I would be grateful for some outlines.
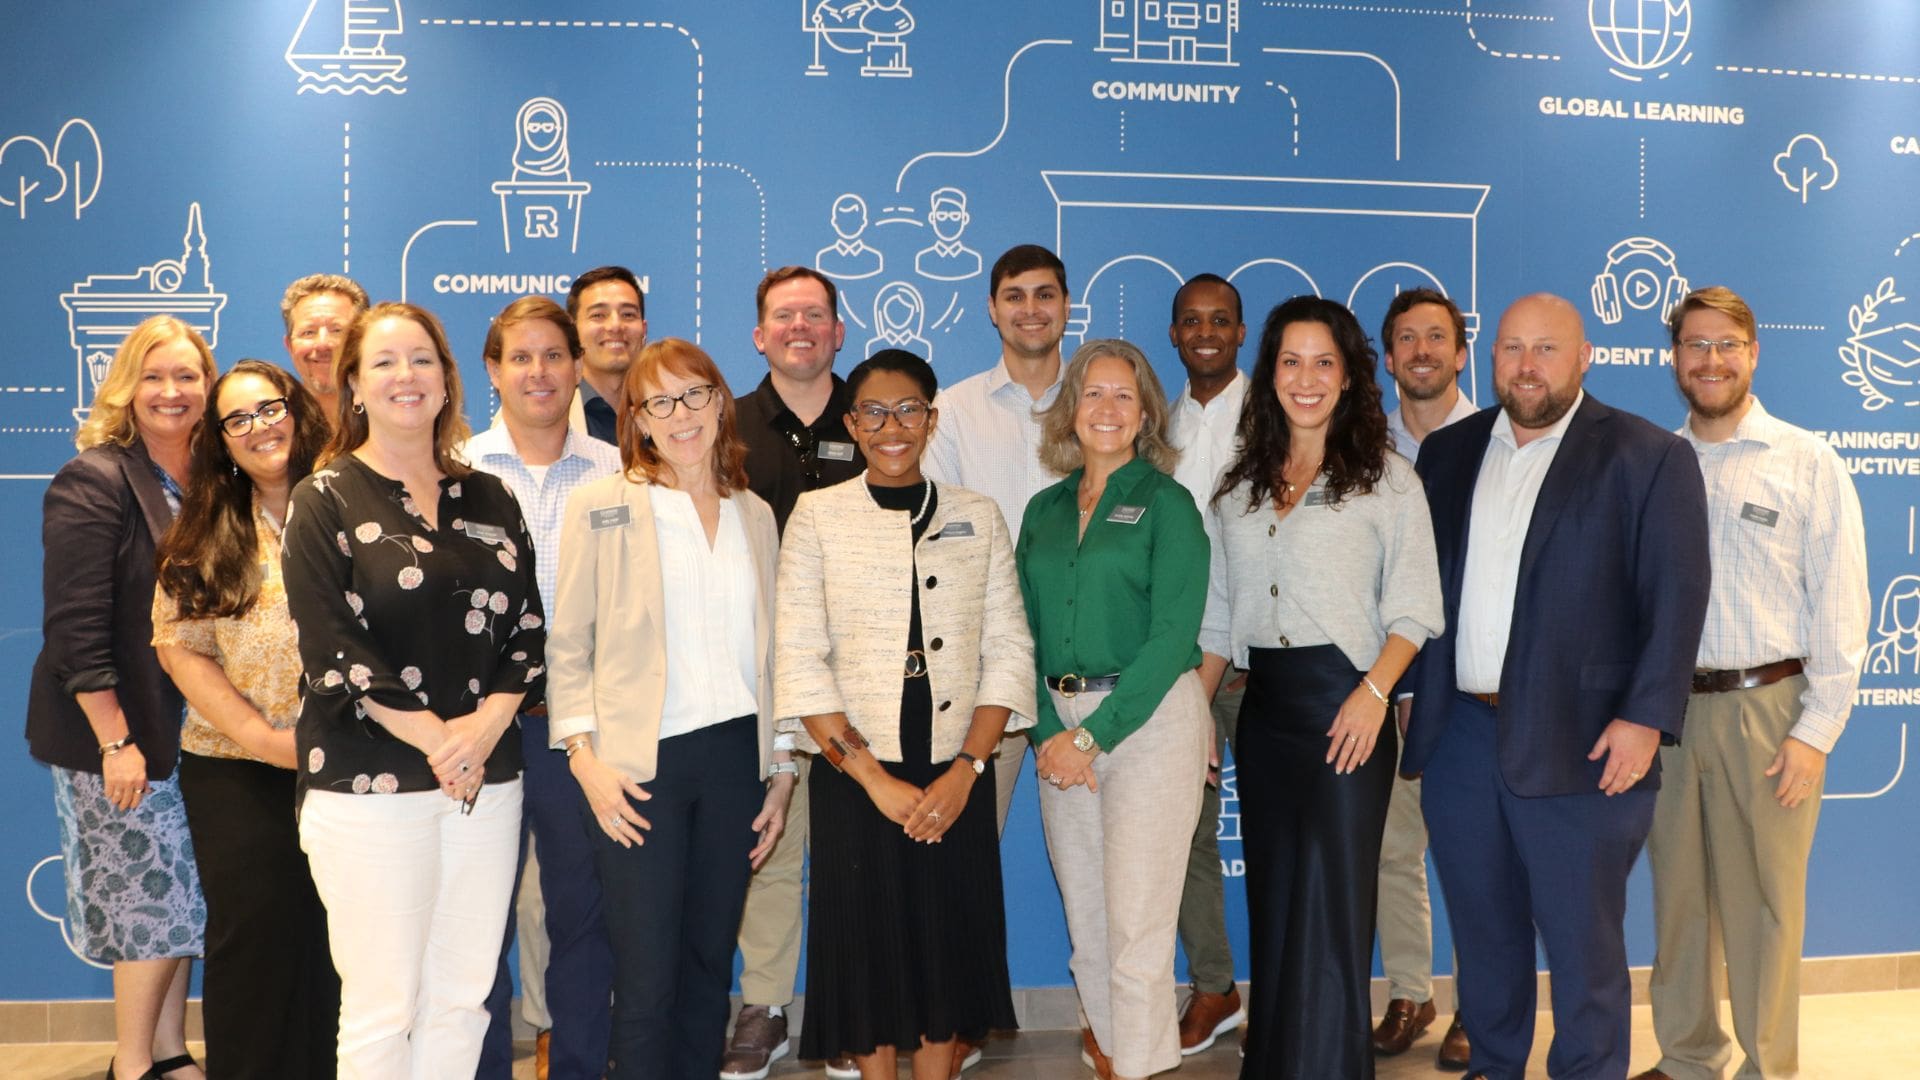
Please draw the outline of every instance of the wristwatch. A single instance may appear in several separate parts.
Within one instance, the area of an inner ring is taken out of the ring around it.
[[[1072,739],[1072,745],[1082,753],[1097,754],[1101,749],[1088,729],[1081,727],[1075,729]]]
[[[962,749],[955,754],[955,760],[962,760],[967,762],[976,776],[983,775],[985,768],[985,762]]]
[[[797,776],[798,768],[796,762],[790,760],[786,762],[773,762],[768,769],[769,778],[776,775],[785,774],[791,774]]]

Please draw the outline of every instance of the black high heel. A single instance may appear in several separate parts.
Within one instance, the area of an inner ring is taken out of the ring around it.
[[[164,1080],[166,1074],[175,1070],[191,1066],[197,1066],[197,1062],[189,1052],[177,1056],[155,1062],[150,1070],[140,1080]]]

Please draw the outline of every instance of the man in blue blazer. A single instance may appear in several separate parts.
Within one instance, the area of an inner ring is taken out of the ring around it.
[[[1427,644],[1404,686],[1415,694],[1401,769],[1424,778],[1424,812],[1455,932],[1465,1027],[1474,1033],[1471,1069],[1488,1080],[1521,1080],[1534,1034],[1536,929],[1551,969],[1555,1033],[1547,1064],[1551,1077],[1624,1080],[1629,1054],[1630,992],[1623,933],[1626,880],[1649,832],[1658,782],[1656,748],[1678,740],[1708,599],[1709,559],[1704,484],[1686,442],[1585,394],[1580,383],[1592,356],[1577,309],[1560,297],[1539,294],[1516,301],[1502,317],[1493,345],[1494,385],[1500,404],[1428,436],[1418,461],[1432,513],[1446,605],[1447,631]]]

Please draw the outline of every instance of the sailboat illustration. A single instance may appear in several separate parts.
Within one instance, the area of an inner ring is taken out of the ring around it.
[[[135,326],[154,314],[174,315],[201,333],[211,347],[218,344],[219,316],[228,296],[214,290],[200,204],[190,203],[180,256],[141,267],[129,274],[92,274],[59,298],[68,315],[70,341],[76,352],[76,419],[84,421],[90,412],[90,404],[116,351]]]
[[[407,58],[386,49],[386,37],[403,33],[403,14],[398,0],[311,0],[284,56],[299,76],[299,93],[405,93],[406,77],[402,74]]]

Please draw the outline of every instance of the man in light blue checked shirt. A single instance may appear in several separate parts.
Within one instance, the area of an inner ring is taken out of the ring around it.
[[[1663,779],[1648,845],[1653,870],[1657,948],[1650,989],[1661,1061],[1634,1080],[1703,1080],[1720,1077],[1733,1052],[1718,1017],[1714,978],[1723,949],[1736,1038],[1746,1058],[1738,1077],[1798,1076],[1799,966],[1804,924],[1807,865],[1821,801],[1826,759],[1847,720],[1867,648],[1869,604],[1862,510],[1839,455],[1813,434],[1771,416],[1750,391],[1759,350],[1756,319],[1742,298],[1721,286],[1691,292],[1670,313],[1675,375],[1690,412],[1679,432],[1695,449],[1707,486],[1712,586],[1681,743],[1661,748]]]
[[[571,426],[568,420],[581,374],[582,347],[573,321],[559,305],[547,297],[531,296],[512,301],[491,323],[483,350],[487,373],[501,405],[492,427],[471,437],[460,452],[473,467],[500,477],[518,500],[533,542],[537,584],[543,598],[555,595],[561,514],[570,493],[581,485],[620,470],[619,450]],[[534,837],[549,948],[544,990],[554,1030],[543,1038],[552,1080],[584,1080],[604,1075],[608,1054],[612,968],[591,844],[584,826],[584,800],[561,755],[550,750],[545,702],[527,701],[519,718],[526,764],[523,780],[525,822]],[[489,1080],[511,1076],[510,982],[506,960],[513,938],[511,921],[489,1005],[492,1018],[477,1076]]]

